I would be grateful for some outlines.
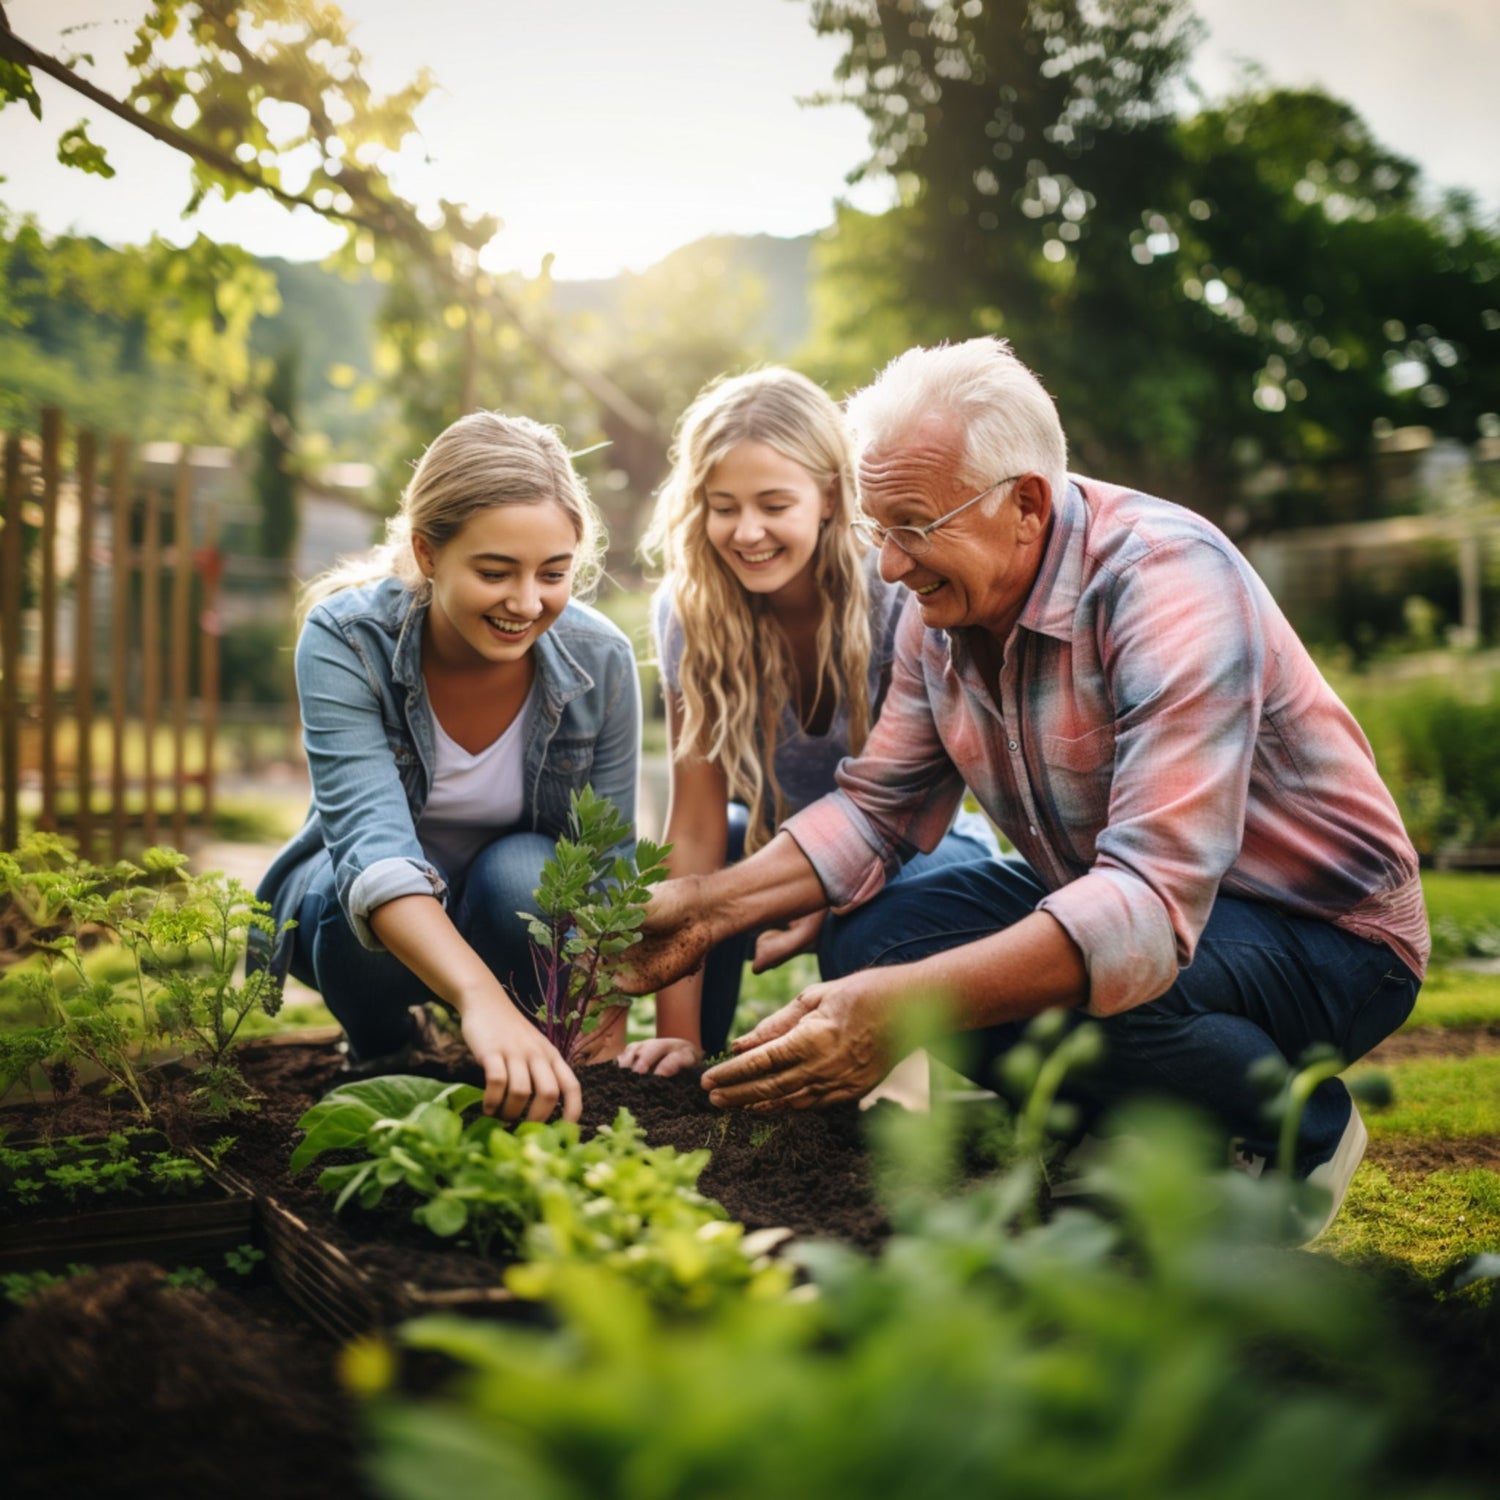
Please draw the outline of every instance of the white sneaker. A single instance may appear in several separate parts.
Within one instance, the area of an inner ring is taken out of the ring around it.
[[[1313,1169],[1304,1180],[1306,1184],[1322,1189],[1330,1195],[1330,1202],[1320,1221],[1316,1208],[1304,1214],[1303,1224],[1306,1231],[1304,1243],[1313,1240],[1327,1229],[1338,1215],[1352,1179],[1365,1153],[1368,1142],[1368,1132],[1357,1107],[1351,1099],[1350,1119],[1331,1158]]]

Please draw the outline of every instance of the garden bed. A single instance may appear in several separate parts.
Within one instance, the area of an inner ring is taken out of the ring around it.
[[[535,1317],[532,1304],[518,1303],[501,1283],[504,1262],[485,1259],[410,1222],[411,1202],[394,1193],[376,1210],[348,1207],[338,1216],[317,1184],[319,1165],[291,1175],[286,1164],[301,1135],[296,1124],[307,1108],[340,1082],[338,1057],[328,1037],[283,1037],[245,1046],[239,1056],[246,1080],[261,1098],[260,1108],[226,1122],[198,1122],[167,1100],[157,1112],[175,1142],[233,1134],[236,1142],[224,1158],[222,1179],[240,1198],[252,1193],[260,1205],[257,1242],[268,1252],[271,1273],[282,1290],[329,1335],[342,1338],[419,1313],[438,1310]],[[877,1203],[861,1113],[854,1105],[769,1119],[713,1109],[694,1074],[668,1079],[636,1075],[610,1063],[583,1070],[585,1131],[612,1121],[621,1106],[631,1110],[652,1144],[713,1151],[698,1188],[750,1229],[785,1227],[797,1235],[822,1235],[872,1249],[890,1232],[887,1219]],[[16,1121],[11,1132],[95,1133],[118,1128],[127,1117],[119,1105],[86,1090],[53,1106],[33,1103],[0,1112]],[[450,1038],[412,1064],[412,1072],[453,1081],[482,1082],[459,1042]],[[62,1260],[90,1260],[80,1252]]]

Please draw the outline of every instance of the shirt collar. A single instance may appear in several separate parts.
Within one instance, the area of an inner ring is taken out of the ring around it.
[[[1064,640],[1071,639],[1076,611],[1083,585],[1089,510],[1082,483],[1071,476],[1065,492],[1053,506],[1053,522],[1050,535],[1031,589],[1017,622],[1018,627]]]

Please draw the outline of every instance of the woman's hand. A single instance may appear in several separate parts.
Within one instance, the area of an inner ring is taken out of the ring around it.
[[[659,1037],[630,1044],[617,1060],[619,1066],[641,1074],[654,1074],[661,1077],[669,1077],[699,1064],[704,1055],[700,1046],[684,1038],[674,1037]]]
[[[582,1037],[575,1051],[574,1060],[579,1065],[603,1063],[618,1057],[625,1045],[629,1007],[625,1005],[612,1005],[606,1008],[597,1026]]]
[[[752,971],[759,974],[779,965],[795,955],[813,949],[817,944],[826,914],[826,909],[794,919],[783,927],[767,928],[759,934],[754,947]]]
[[[501,992],[492,998],[470,1000],[462,1009],[461,1028],[464,1041],[485,1075],[484,1112],[511,1122],[549,1119],[561,1103],[563,1118],[575,1122],[581,1115],[581,1090],[575,1074],[541,1032]]]

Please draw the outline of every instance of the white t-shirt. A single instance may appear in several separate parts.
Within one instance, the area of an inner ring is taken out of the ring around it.
[[[523,769],[527,722],[535,692],[535,686],[507,729],[485,748],[473,755],[454,741],[433,715],[436,756],[432,786],[415,830],[425,853],[453,881],[460,879],[479,850],[520,822],[524,808]]]

